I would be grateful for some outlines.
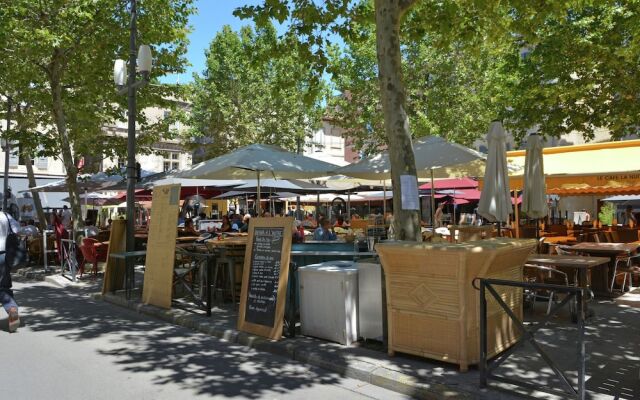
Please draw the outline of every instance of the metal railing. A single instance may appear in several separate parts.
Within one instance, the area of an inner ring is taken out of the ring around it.
[[[201,287],[204,293],[196,293],[180,276],[176,276],[174,270],[174,281],[177,277],[177,282],[173,283],[180,283],[185,288],[196,305],[205,310],[207,316],[212,316],[212,287],[215,283],[213,278],[214,270],[218,268],[217,263],[217,255],[212,253],[184,250],[186,249],[176,249],[176,256],[185,257],[191,260],[187,260],[190,265],[189,271],[199,273],[201,278]]]
[[[78,269],[78,263],[76,253],[76,244],[75,240],[64,238],[60,240],[62,249],[61,275],[64,277],[76,282],[76,277]],[[68,272],[70,276],[65,275]]]
[[[585,400],[585,348],[584,337],[585,329],[584,306],[584,288],[556,285],[483,278],[478,278],[473,282],[480,281],[480,361],[479,365],[480,375],[480,387],[485,388],[489,379],[517,386],[564,395],[568,394],[580,400]],[[545,327],[561,308],[574,299],[576,300],[577,326],[577,345],[578,361],[577,370],[578,376],[577,389],[572,385],[564,372],[559,368],[536,340],[535,335],[539,330]],[[527,327],[515,314],[496,291],[494,286],[507,286],[533,290],[545,290],[568,294],[560,303],[555,305],[544,319],[533,326]],[[495,370],[519,348],[528,342],[535,349],[538,354],[553,371],[562,384],[562,389],[546,387],[541,384],[535,384],[494,374]],[[502,353],[493,360],[489,360],[487,345],[487,305],[486,290],[510,318],[521,333],[520,337],[513,346]]]

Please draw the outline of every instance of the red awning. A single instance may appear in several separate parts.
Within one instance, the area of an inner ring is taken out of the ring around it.
[[[440,179],[434,180],[434,189],[438,190],[451,189],[478,188],[478,182],[473,179],[464,177],[466,178],[454,179]],[[424,184],[419,187],[420,189],[427,190],[431,189],[431,183],[429,182]]]

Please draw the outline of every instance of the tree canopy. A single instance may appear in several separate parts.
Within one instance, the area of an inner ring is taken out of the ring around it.
[[[51,155],[61,155],[67,174],[70,198],[75,221],[81,220],[75,183],[77,172],[77,158],[82,155],[105,157],[124,154],[124,138],[106,134],[103,130],[105,124],[126,120],[126,96],[117,96],[112,78],[113,63],[116,58],[128,59],[129,28],[130,18],[127,2],[119,0],[44,0],[37,2],[26,0],[2,0],[4,39],[0,45],[3,54],[0,77],[0,90],[12,96],[17,104],[25,105],[23,124],[17,131],[21,142],[45,145],[44,151]],[[138,44],[150,44],[154,51],[154,66],[151,79],[170,73],[183,71],[186,64],[187,24],[189,15],[194,11],[191,0],[140,0],[138,19]],[[139,132],[136,143],[143,149],[164,135],[172,135],[171,131],[162,128],[167,122],[147,121],[142,110],[151,105],[172,108],[174,104],[169,98],[182,96],[177,86],[153,84],[139,92],[138,110]]]
[[[438,44],[441,40],[435,33],[418,39],[408,35],[402,46],[403,73],[407,95],[406,103],[412,135],[418,137],[429,135],[441,136],[450,141],[470,145],[485,133],[490,122],[502,114],[507,98],[501,95],[501,89],[508,78],[502,71],[502,65],[510,49],[490,43],[482,43],[477,47],[468,47],[458,41],[450,41],[445,44]],[[329,53],[328,69],[332,72],[333,89],[342,95],[333,97],[329,103],[328,112],[353,140],[355,145],[366,154],[376,153],[380,146],[387,143],[381,110],[380,90],[378,90],[376,48],[373,23],[353,24],[354,33],[346,39],[344,47],[334,46]]]
[[[557,136],[575,129],[589,137],[594,127],[606,125],[618,136],[636,129],[633,123],[637,106],[629,104],[637,98],[634,61],[637,63],[637,4],[614,2],[572,1],[536,2],[513,0],[500,2],[385,0],[329,0],[322,2],[299,0],[268,0],[256,6],[246,6],[236,10],[236,15],[253,19],[259,27],[272,19],[286,24],[302,44],[300,52],[318,79],[332,62],[336,71],[347,71],[346,76],[336,76],[336,82],[345,95],[336,102],[337,113],[361,146],[388,143],[394,190],[400,192],[400,175],[416,175],[410,138],[417,132],[438,134],[457,141],[468,142],[490,117],[502,119],[519,140],[532,128],[547,136]],[[416,212],[404,209],[394,196],[395,223],[400,238],[418,239],[419,226]],[[329,49],[334,35],[340,35],[349,47],[345,56],[329,57]],[[362,36],[363,30],[369,38],[375,33],[375,54]],[[523,62],[518,54],[521,46],[528,46],[532,52]],[[373,75],[377,75],[378,99],[373,91]]]
[[[640,111],[638,100],[640,89],[640,71],[638,64],[640,53],[640,2],[630,1],[626,2],[589,2],[580,7],[575,7],[555,18],[549,18],[537,26],[531,36],[520,39],[524,60],[513,59],[504,66],[517,73],[508,88],[510,95],[510,107],[505,116],[507,125],[517,138],[521,138],[533,127],[546,136],[559,136],[574,131],[582,132],[586,139],[592,138],[596,128],[608,128],[615,139],[637,133],[637,122]]]
[[[189,123],[200,142],[209,143],[206,147],[206,156],[217,156],[251,143],[275,144],[295,152],[298,146],[319,125],[322,109],[322,91],[310,91],[310,71],[299,59],[295,53],[287,50],[283,39],[278,39],[275,28],[269,24],[255,30],[247,26],[236,33],[227,25],[215,36],[206,52],[206,68],[202,75],[195,75],[193,87],[193,106]],[[275,52],[280,53],[279,57],[270,57]]]

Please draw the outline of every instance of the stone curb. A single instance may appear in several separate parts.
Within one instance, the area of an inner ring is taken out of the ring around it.
[[[167,310],[125,299],[118,295],[94,293],[90,296],[95,300],[100,300],[126,308],[170,323],[188,328],[223,340],[230,343],[235,343],[249,348],[274,354],[340,374],[345,377],[360,380],[373,385],[420,399],[432,400],[447,399],[472,399],[477,398],[476,394],[453,387],[438,383],[428,383],[420,382],[416,377],[356,359],[335,358],[330,354],[301,344],[273,341],[246,333],[230,329],[226,329],[205,321],[198,321],[199,318],[180,310],[173,309]]]

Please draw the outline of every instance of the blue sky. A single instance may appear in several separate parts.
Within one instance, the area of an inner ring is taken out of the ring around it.
[[[192,81],[192,75],[194,71],[200,73],[204,70],[205,62],[205,56],[204,52],[217,32],[225,25],[230,25],[234,30],[238,30],[242,26],[251,24],[251,20],[241,20],[233,16],[233,11],[237,8],[244,5],[261,4],[262,0],[196,0],[195,4],[198,9],[198,13],[191,16],[190,23],[192,31],[189,37],[190,41],[187,54],[187,59],[191,65],[184,74],[166,76],[161,80],[166,83],[183,83]]]

